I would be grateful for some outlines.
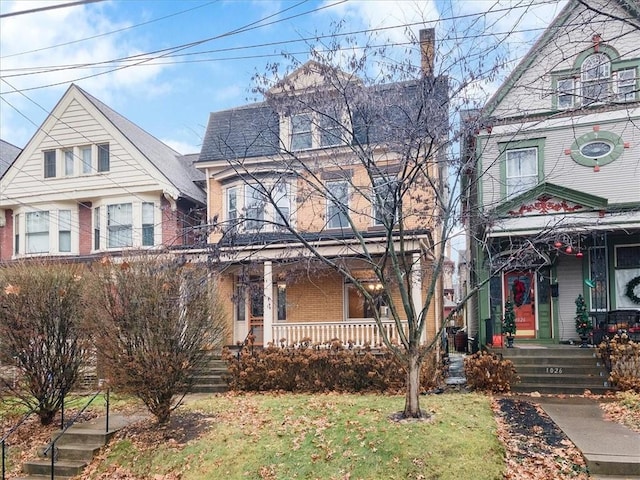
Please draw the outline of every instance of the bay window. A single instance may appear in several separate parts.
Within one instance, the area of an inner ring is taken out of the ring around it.
[[[49,253],[49,211],[39,211],[37,212],[30,212],[26,213],[25,218],[26,253]]]
[[[155,222],[154,221],[154,203],[150,202],[143,202],[142,205],[142,246],[153,246],[155,242],[154,241],[155,230],[154,227]]]
[[[107,228],[108,240],[107,242],[108,248],[116,248],[129,247],[133,245],[133,228],[132,203],[122,203],[124,204],[108,205],[107,210]]]
[[[60,210],[58,213],[58,250],[61,252],[71,252],[71,210]]]

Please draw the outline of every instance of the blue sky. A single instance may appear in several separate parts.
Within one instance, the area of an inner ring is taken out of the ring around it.
[[[462,60],[467,68],[480,70],[495,58],[509,58],[499,76],[479,80],[465,91],[481,101],[494,90],[504,76],[564,5],[564,1],[546,0],[426,0],[422,1],[346,0],[271,1],[265,0],[210,1],[202,0],[161,1],[149,0],[111,0],[0,18],[0,138],[21,148],[25,145],[71,83],[76,83],[126,117],[182,153],[198,152],[210,112],[242,105],[255,96],[250,92],[253,74],[264,71],[268,62],[283,61],[282,52],[293,53],[298,60],[305,61],[315,37],[332,33],[332,23],[343,21],[343,31],[379,30],[379,42],[397,44],[396,56],[409,55],[415,63],[419,60],[416,51],[406,49],[405,25],[410,24],[414,35],[422,26],[435,26],[438,41],[448,45],[435,67],[454,77],[459,74]],[[0,0],[0,14],[66,3],[71,1]],[[160,51],[185,46],[178,52]],[[134,56],[130,61],[115,61]]]

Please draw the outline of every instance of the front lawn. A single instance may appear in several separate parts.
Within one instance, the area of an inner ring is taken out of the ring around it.
[[[116,472],[126,478],[127,473],[146,478],[213,479],[367,479],[501,479],[504,471],[504,448],[497,438],[495,421],[488,397],[474,394],[429,396],[422,398],[422,408],[433,414],[430,421],[393,422],[387,417],[402,408],[404,397],[371,395],[290,395],[266,394],[256,395],[194,397],[175,414],[169,429],[158,428],[149,421],[131,427],[126,433],[127,437],[113,442],[103,454],[101,465],[95,462],[83,478],[108,478]]]

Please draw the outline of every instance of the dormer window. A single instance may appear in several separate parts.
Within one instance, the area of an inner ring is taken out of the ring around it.
[[[294,151],[337,146],[344,144],[344,139],[342,119],[334,112],[330,114],[323,114],[319,112],[310,112],[290,116],[290,150]]]
[[[596,53],[587,57],[582,64],[581,69],[581,76],[583,104],[587,104],[606,101],[610,96],[611,63],[607,55],[600,53]]]

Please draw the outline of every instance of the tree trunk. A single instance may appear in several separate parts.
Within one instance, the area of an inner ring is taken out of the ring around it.
[[[410,349],[408,353],[408,363],[406,392],[405,407],[403,413],[404,418],[421,418],[422,414],[419,403],[420,389],[420,375],[422,363],[417,351]]]

